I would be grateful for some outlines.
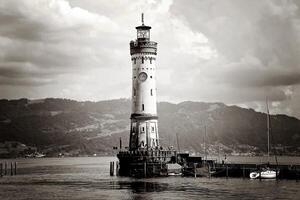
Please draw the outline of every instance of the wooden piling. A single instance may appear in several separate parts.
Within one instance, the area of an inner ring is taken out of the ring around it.
[[[147,177],[147,165],[145,161],[144,164],[144,177]]]
[[[110,162],[110,176],[112,176],[112,162]]]
[[[110,176],[114,176],[114,162],[112,162],[114,161],[110,162]]]
[[[196,168],[197,163],[194,163],[194,177],[196,178],[197,177]]]
[[[119,163],[120,162],[116,161],[116,176],[119,176]]]
[[[11,169],[10,167],[11,171],[10,173],[12,177],[14,175],[13,172],[13,162],[11,162]]]
[[[0,177],[4,176],[3,175],[3,163],[0,163]]]
[[[228,166],[226,164],[226,178],[228,178]]]
[[[4,175],[7,175],[7,162],[5,162],[4,171]]]
[[[243,178],[245,178],[245,166],[243,164]]]
[[[14,174],[17,175],[17,162],[15,162],[14,165]]]

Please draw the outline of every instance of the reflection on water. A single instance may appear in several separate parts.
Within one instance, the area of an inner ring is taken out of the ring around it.
[[[97,158],[66,158],[24,159],[18,160],[18,175],[13,177],[7,176],[0,179],[0,200],[17,199],[33,199],[52,200],[63,199],[67,200],[76,199],[137,199],[147,200],[150,199],[219,199],[298,199],[300,195],[300,182],[284,180],[267,180],[263,181],[237,178],[233,179],[219,178],[188,178],[176,177],[160,178],[138,179],[123,177],[109,177],[109,162],[115,158],[101,157]]]

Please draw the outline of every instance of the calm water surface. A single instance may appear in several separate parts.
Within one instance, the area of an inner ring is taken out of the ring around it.
[[[167,199],[249,199],[300,199],[300,182],[289,180],[267,180],[263,181],[237,178],[187,178],[177,177],[159,178],[139,179],[120,177],[109,177],[109,162],[116,159],[111,157],[86,157],[82,158],[54,158],[32,159],[18,159],[18,176],[7,176],[0,178],[0,200],[21,200],[25,199],[52,200],[71,200],[76,199],[80,200],[123,199],[141,200],[156,199],[162,200]]]

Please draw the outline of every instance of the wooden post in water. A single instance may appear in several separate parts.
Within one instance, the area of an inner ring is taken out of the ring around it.
[[[14,174],[17,175],[17,162],[15,162],[14,165]]]
[[[7,175],[7,162],[5,162],[4,175]]]
[[[209,164],[208,163],[208,168],[209,178],[211,178],[211,169]]]
[[[113,170],[114,172],[113,166],[113,162],[110,162],[110,176],[113,176],[114,175]]]
[[[3,163],[0,163],[0,177],[4,176],[3,175]]]
[[[245,166],[243,164],[243,178],[245,178]]]
[[[196,178],[197,177],[196,168],[197,163],[194,163],[194,177]]]
[[[147,177],[147,165],[145,160],[144,165],[144,177]]]
[[[120,162],[116,161],[116,176],[119,176],[119,163]]]
[[[228,178],[228,166],[226,164],[226,178]]]
[[[11,162],[11,176],[15,175],[13,173],[13,162]]]

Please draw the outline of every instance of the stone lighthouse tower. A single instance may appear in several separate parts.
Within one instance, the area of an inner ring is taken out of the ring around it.
[[[157,43],[150,40],[150,31],[151,27],[144,24],[143,13],[142,16],[142,25],[136,27],[137,31],[137,38],[133,41],[130,42],[130,51],[132,63],[132,105],[130,133],[129,146],[128,150],[121,149],[117,155],[120,162],[116,164],[118,174],[122,176],[146,177],[159,176],[165,176],[167,173],[167,163],[174,161],[176,157],[176,151],[172,150],[166,150],[159,146],[157,107],[156,102],[156,67]]]
[[[137,31],[137,39],[130,42],[130,51],[132,63],[132,105],[131,124],[130,133],[129,150],[145,149],[154,149],[159,146],[159,141],[157,121],[156,90],[156,65],[157,43],[150,40],[150,31],[151,27],[144,25],[144,18],[142,13],[142,25],[136,27]]]

